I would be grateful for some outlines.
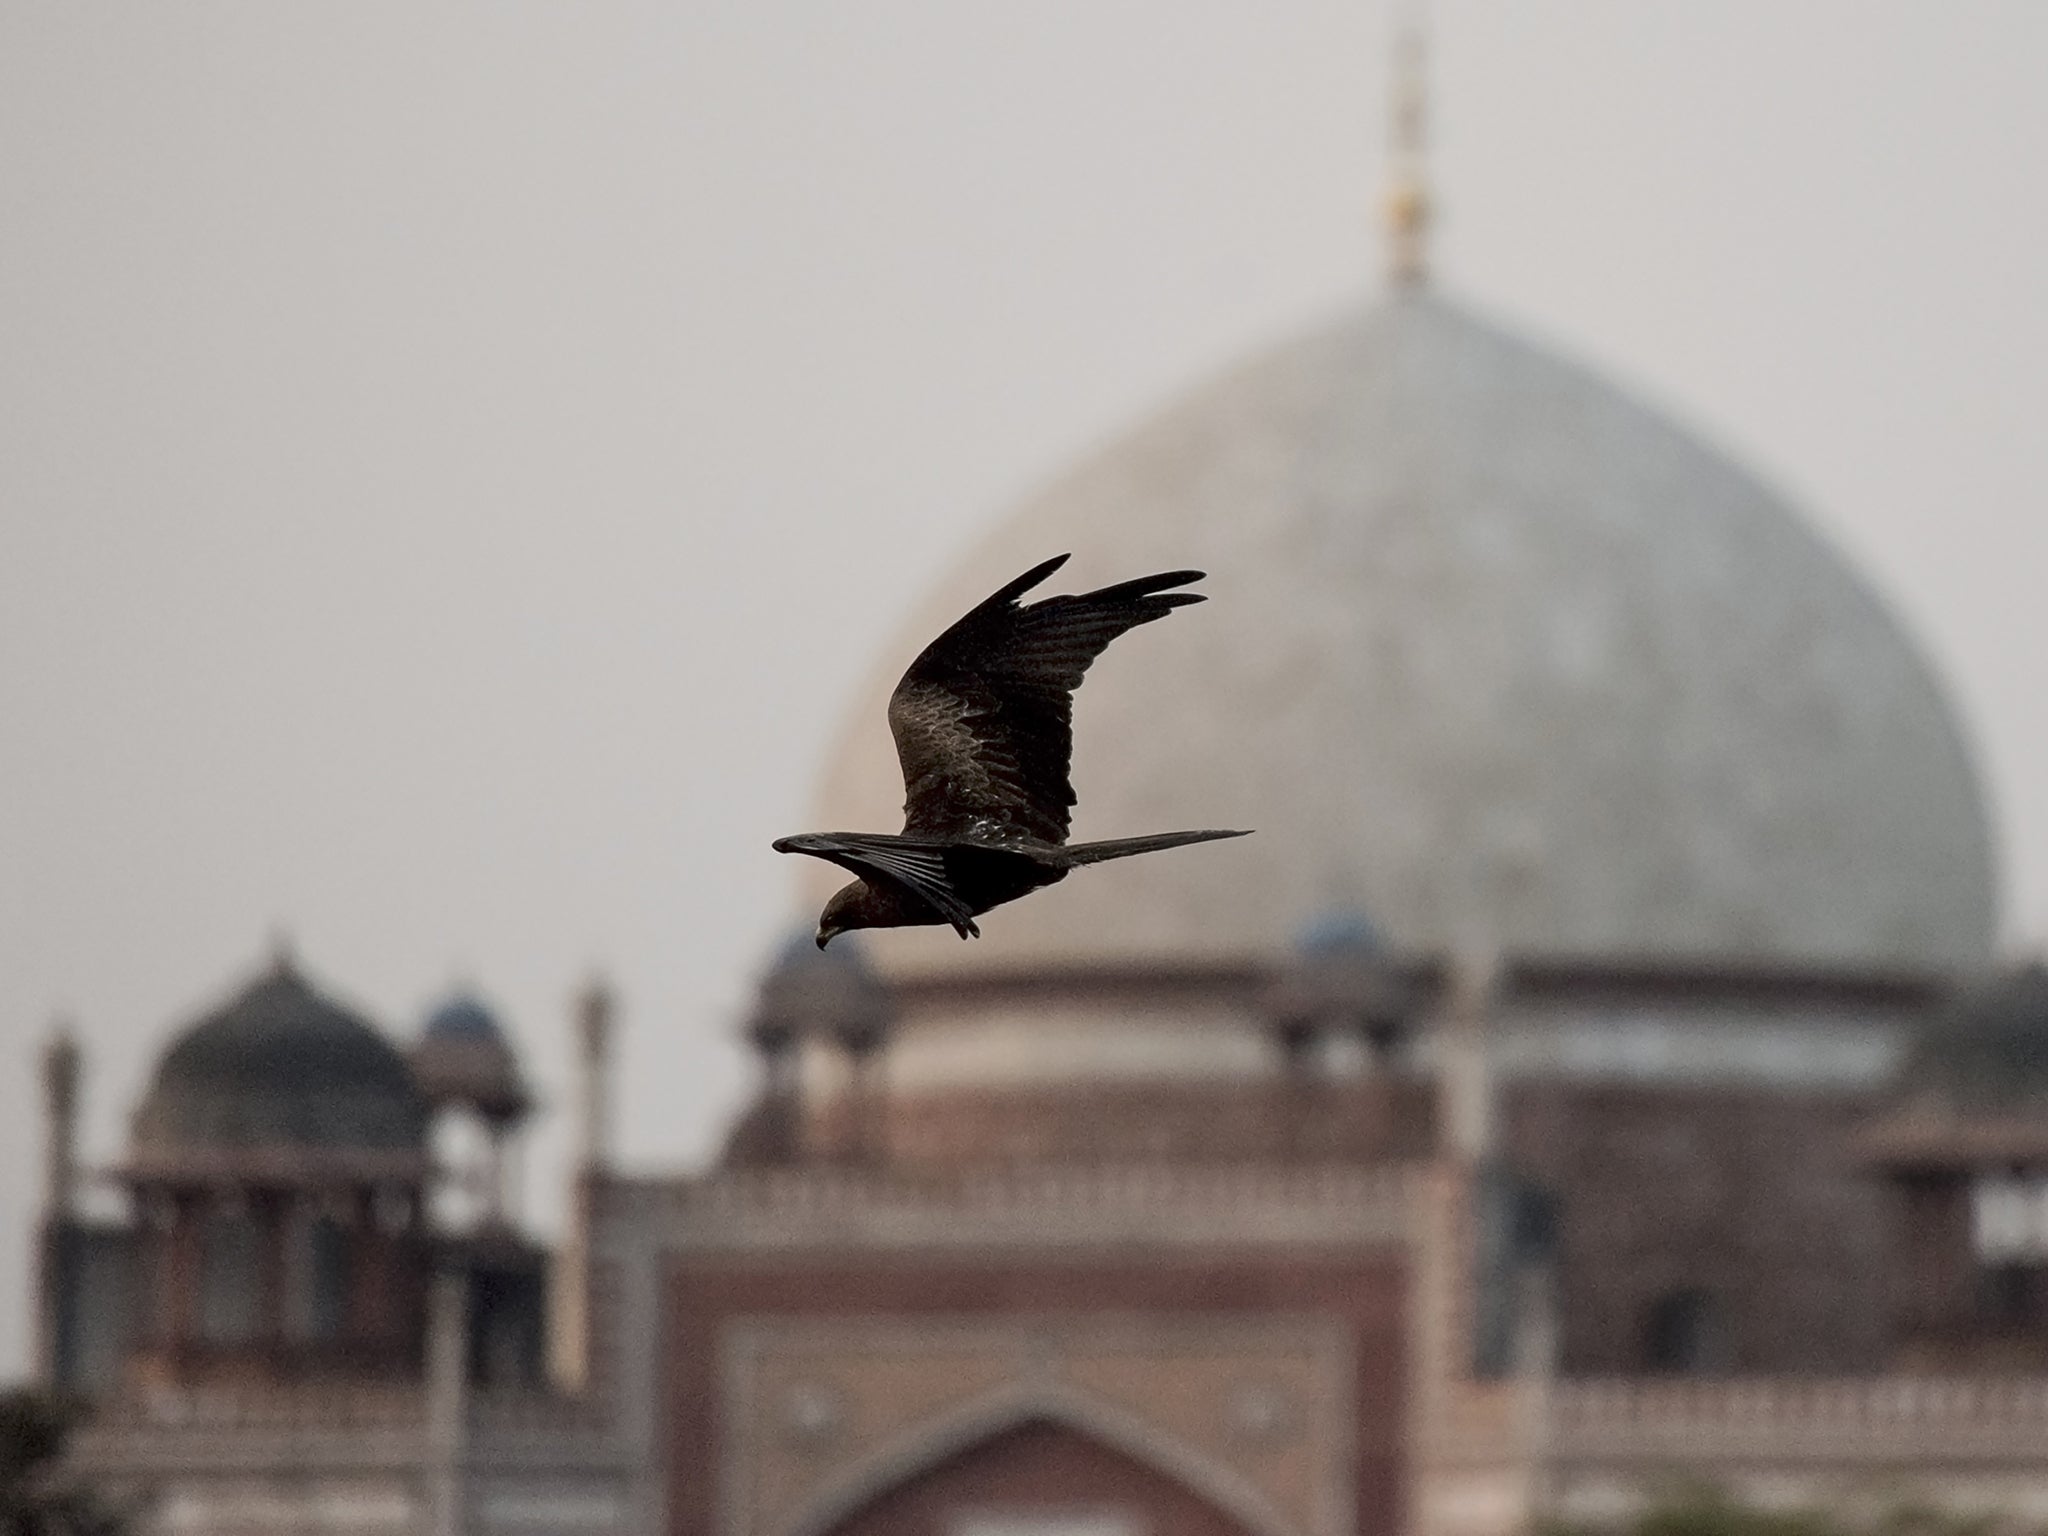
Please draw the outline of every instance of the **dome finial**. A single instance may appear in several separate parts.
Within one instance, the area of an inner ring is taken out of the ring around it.
[[[1425,37],[1420,0],[1399,10],[1393,42],[1388,180],[1385,209],[1389,248],[1389,279],[1398,286],[1420,285],[1427,277],[1426,237],[1432,211],[1424,161],[1426,124]]]

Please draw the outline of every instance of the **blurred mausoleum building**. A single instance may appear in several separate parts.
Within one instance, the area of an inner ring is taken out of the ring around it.
[[[574,1213],[554,1253],[520,1232],[506,1173],[529,1100],[503,1030],[473,999],[452,999],[405,1050],[281,961],[166,1047],[120,1166],[84,1177],[73,1152],[78,1060],[61,1042],[46,1059],[51,1131],[40,1314],[45,1375],[98,1405],[76,1460],[161,1532],[628,1533],[728,1536],[1501,1536],[1545,1519],[1614,1517],[1688,1477],[1755,1499],[1877,1511],[1910,1501],[2048,1519],[2048,973],[1997,961],[1993,837],[1967,742],[1938,680],[1895,616],[1810,526],[1737,465],[1616,388],[1430,291],[1419,270],[1420,198],[1407,199],[1394,283],[1378,305],[1258,355],[1096,455],[992,532],[902,631],[823,774],[818,826],[883,827],[900,796],[882,700],[916,645],[1011,575],[1066,549],[1077,585],[1204,566],[1212,605],[1122,641],[1078,696],[1079,836],[1250,824],[1256,837],[1106,866],[995,915],[976,944],[932,929],[776,952],[746,1024],[760,1087],[703,1172],[636,1176],[606,1153],[607,996],[581,999]]]

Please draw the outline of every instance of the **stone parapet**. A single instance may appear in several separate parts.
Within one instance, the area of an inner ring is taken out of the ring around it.
[[[1404,1167],[1231,1165],[1208,1167],[1164,1164],[1048,1165],[962,1170],[805,1167],[728,1170],[705,1177],[609,1184],[604,1196],[623,1205],[610,1218],[655,1223],[664,1248],[680,1253],[727,1249],[752,1253],[817,1249],[933,1249],[1123,1245],[1193,1247],[1253,1243],[1348,1245],[1406,1242],[1413,1226],[1412,1173]]]
[[[1579,1463],[1653,1463],[1707,1473],[1724,1463],[1838,1462],[1855,1464],[2020,1461],[2048,1472],[2048,1378],[1951,1378],[1896,1375],[1861,1379],[1735,1379],[1716,1381],[1590,1380],[1562,1381],[1554,1389],[1550,1445],[1561,1470]]]
[[[426,1400],[416,1384],[376,1385],[313,1383],[301,1388],[264,1384],[212,1387],[168,1387],[144,1389],[110,1398],[94,1417],[90,1434],[119,1439],[143,1433],[204,1434],[293,1427],[389,1427],[425,1422]]]

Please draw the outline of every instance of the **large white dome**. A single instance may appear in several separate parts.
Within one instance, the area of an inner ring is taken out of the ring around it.
[[[975,548],[885,655],[823,777],[820,827],[895,829],[902,792],[883,716],[888,689],[924,641],[1003,581],[1055,552],[1076,554],[1047,590],[1077,590],[1165,568],[1205,567],[1211,602],[1121,639],[1090,674],[1077,705],[1077,839],[1219,825],[1256,827],[1256,837],[1097,867],[986,918],[978,944],[933,929],[884,936],[874,952],[896,974],[1002,965],[1274,953],[1329,907],[1361,908],[1397,946],[1587,956],[1733,958],[1948,967],[1981,961],[1995,936],[1994,880],[1985,810],[1959,727],[1932,673],[1894,618],[1835,552],[1744,470],[1606,384],[1431,297],[1415,293],[1280,347],[1197,392],[1032,500]]]

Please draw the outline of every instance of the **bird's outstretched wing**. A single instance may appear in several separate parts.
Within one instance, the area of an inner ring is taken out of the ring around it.
[[[871,883],[886,882],[908,890],[929,905],[964,937],[979,936],[972,907],[952,888],[947,871],[944,844],[919,845],[916,841],[884,834],[828,833],[799,835],[779,839],[772,845],[776,852],[800,852],[835,863]]]
[[[992,595],[939,636],[918,656],[891,696],[887,713],[906,784],[905,834],[990,840],[1024,837],[1060,845],[1067,836],[1074,797],[1070,782],[1072,695],[1090,664],[1119,634],[1204,598],[1200,594],[1166,591],[1202,578],[1202,571],[1185,570],[1144,577],[1081,595],[1055,596],[1022,607],[1017,599],[1067,562],[1064,554],[1028,571]]]

